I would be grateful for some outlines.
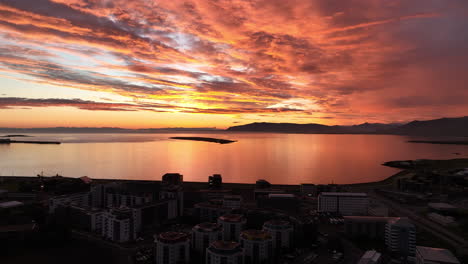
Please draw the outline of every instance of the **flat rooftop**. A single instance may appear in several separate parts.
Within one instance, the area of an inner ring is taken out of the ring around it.
[[[167,243],[174,243],[181,242],[189,240],[189,234],[188,234],[184,232],[177,232],[169,231],[171,232],[166,232],[159,234],[157,238],[160,242]]]
[[[259,241],[268,240],[272,238],[271,234],[263,230],[246,230],[241,232],[241,238],[243,238],[249,240]]]
[[[209,232],[220,231],[222,230],[222,226],[219,224],[207,222],[203,223],[201,223],[194,226],[193,229],[194,231],[203,232]]]
[[[378,252],[374,250],[368,250],[370,251],[366,251],[364,255],[362,257],[358,263],[359,264],[377,263],[381,256],[382,255]]]
[[[425,261],[430,261],[446,263],[455,264],[460,264],[459,260],[452,254],[449,250],[440,248],[435,248],[419,246],[416,246],[417,255],[420,254]]]
[[[245,221],[245,219],[243,215],[239,214],[227,214],[222,216],[221,217],[220,215],[219,220],[226,222],[240,222]]]
[[[236,250],[241,248],[241,246],[239,243],[232,241],[225,241],[219,240],[211,243],[210,247],[221,251],[229,251]]]

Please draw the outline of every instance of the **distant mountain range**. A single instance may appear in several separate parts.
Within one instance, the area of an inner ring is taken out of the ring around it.
[[[226,130],[222,130],[214,128],[160,128],[138,129],[129,129],[109,127],[63,127],[41,128],[0,128],[0,133],[12,133],[16,134],[39,133],[162,133],[181,132],[194,133],[230,131],[235,132],[262,132],[285,133],[331,134],[389,134],[419,136],[464,136],[468,137],[468,116],[457,118],[445,118],[423,121],[414,121],[404,124],[395,124],[365,123],[357,125],[347,126],[342,126],[338,125],[332,126],[310,123],[312,124],[280,123],[254,123],[243,125],[230,127]]]
[[[418,136],[468,136],[468,117],[461,117],[459,118],[445,118],[423,121],[414,121],[404,124],[392,124],[366,123],[358,125],[348,126],[331,126],[316,124],[275,123],[254,123],[231,127],[226,130],[230,131],[261,132],[294,133],[336,134],[392,134]]]

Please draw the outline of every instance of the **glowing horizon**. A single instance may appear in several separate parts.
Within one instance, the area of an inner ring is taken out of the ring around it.
[[[468,90],[468,33],[468,2],[462,0],[410,1],[397,0],[387,1],[358,0],[346,1],[312,0],[273,1],[269,0],[242,1],[230,0],[213,1],[203,0],[179,1],[20,0],[0,0],[0,127],[54,127],[58,126],[144,128],[179,127],[225,127],[254,122],[288,122],[350,125],[366,122],[400,122],[467,115]]]

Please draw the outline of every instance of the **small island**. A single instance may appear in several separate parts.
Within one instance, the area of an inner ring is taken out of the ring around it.
[[[171,137],[171,139],[185,140],[200,141],[210,142],[222,144],[227,144],[232,143],[237,141],[232,140],[222,139],[203,137]]]
[[[10,138],[13,137],[31,137],[33,136],[18,134],[12,134],[3,136],[2,137]]]
[[[441,144],[458,145],[468,145],[468,140],[410,140],[409,143],[418,143],[437,144]]]
[[[17,143],[34,144],[61,144],[61,142],[55,141],[26,141],[10,140],[9,138],[5,139],[1,139],[0,137],[0,144],[10,144]]]

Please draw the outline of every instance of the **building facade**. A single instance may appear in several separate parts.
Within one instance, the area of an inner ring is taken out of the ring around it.
[[[156,238],[156,251],[155,258],[156,264],[171,264],[188,263],[190,260],[190,235],[186,233],[182,232],[165,232],[160,234]]]
[[[389,251],[398,254],[402,256],[415,256],[416,233],[415,226],[410,222],[408,218],[404,217],[391,218],[386,225],[385,236],[385,243]]]
[[[222,239],[222,226],[219,224],[206,222],[197,225],[192,228],[192,247],[196,253],[204,259],[206,249],[209,247],[212,242]]]
[[[394,219],[390,217],[363,216],[344,216],[344,231],[348,236],[355,237],[365,237],[370,238],[385,239],[385,234],[386,226],[389,220]]]
[[[263,230],[267,232],[272,236],[273,242],[273,248],[279,251],[282,249],[288,249],[292,247],[293,237],[293,227],[290,222],[283,220],[272,220],[265,222],[263,226]]]
[[[352,215],[367,215],[369,202],[367,194],[363,193],[356,193],[334,192],[324,192],[319,195],[318,200],[318,212],[325,212],[338,213],[345,216]]]
[[[246,230],[241,233],[240,238],[240,242],[244,250],[244,264],[251,264],[270,263],[273,259],[273,241],[272,236],[268,232],[261,230]]]
[[[105,238],[113,241],[122,243],[132,241],[136,239],[136,235],[137,233],[133,216],[133,210],[126,208],[122,209],[112,209],[108,211],[103,213],[102,218],[102,236]]]
[[[207,250],[205,264],[243,264],[243,250],[240,244],[236,242],[230,241],[224,241],[218,240],[220,241],[215,241],[211,243]]]
[[[246,223],[246,220],[244,216],[239,214],[228,214],[222,216],[218,218],[218,223],[222,225],[223,231],[223,240],[226,241],[239,241],[239,237],[241,232],[244,228]]]

